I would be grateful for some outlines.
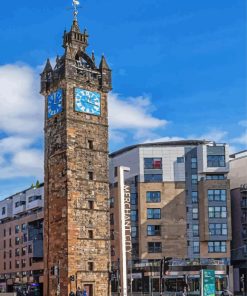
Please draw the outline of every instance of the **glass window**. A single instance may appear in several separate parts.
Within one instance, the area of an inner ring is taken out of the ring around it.
[[[22,247],[22,256],[26,255],[26,249],[27,251],[26,247]]]
[[[32,253],[32,245],[28,245],[28,253]]]
[[[2,215],[5,215],[6,211],[6,207],[2,207]]]
[[[131,221],[134,222],[138,221],[138,211],[136,210],[131,210]]]
[[[149,208],[147,210],[147,219],[160,219],[161,217],[161,209]]]
[[[214,189],[209,189],[208,192],[208,200],[211,201],[226,201],[226,190],[216,189],[212,190]]]
[[[207,158],[207,166],[210,167],[225,167],[225,156],[223,155],[208,155]]]
[[[194,237],[198,237],[199,235],[199,225],[198,224],[194,224],[192,225],[193,235]]]
[[[177,163],[184,163],[184,157],[177,157]]]
[[[192,211],[192,219],[198,219],[198,208],[193,208]]]
[[[192,203],[198,203],[198,192],[196,191],[192,191]]]
[[[227,225],[226,223],[222,224],[224,223],[210,223],[209,226],[209,234],[212,235],[227,235]]]
[[[114,208],[114,197],[110,197],[109,201],[110,205],[110,208]]]
[[[16,234],[19,233],[20,228],[19,225],[16,225],[15,228],[15,232]]]
[[[15,267],[18,268],[20,267],[20,262],[21,261],[17,260],[15,262]]]
[[[159,225],[147,225],[147,235],[150,236],[160,236],[161,234],[161,226]]]
[[[144,182],[161,182],[163,181],[162,176],[162,174],[144,174]]]
[[[15,237],[15,244],[18,245],[19,245],[20,240],[19,237]]]
[[[20,249],[18,248],[16,249],[15,250],[15,256],[20,256]]]
[[[27,233],[24,233],[23,236],[23,242],[27,242],[28,236],[27,238]]]
[[[144,158],[144,169],[162,169],[162,158]]]
[[[161,200],[161,193],[158,191],[150,191],[146,192],[146,202],[149,203],[159,203]]]
[[[195,184],[193,185],[197,184],[198,179],[197,175],[193,175],[195,174],[191,175],[191,180],[192,184]]]
[[[23,225],[22,223],[21,230],[24,231],[27,229],[27,224],[25,222]]]
[[[191,168],[197,168],[197,158],[191,158]]]
[[[137,205],[137,193],[131,193],[131,205]]]
[[[112,212],[110,215],[110,225],[114,225],[114,216]]]
[[[224,180],[225,179],[224,174],[210,174],[206,175],[206,180]]]
[[[133,243],[132,246],[132,255],[136,257],[140,256],[139,255],[139,244],[137,243]]]
[[[33,196],[29,197],[29,203],[30,203],[37,200],[41,200],[42,198],[42,196],[40,195],[38,196]]]
[[[131,229],[131,236],[132,238],[136,238],[138,235],[138,227],[136,226],[132,226]]]
[[[210,207],[208,208],[208,212],[209,218],[226,218],[227,216],[227,208],[225,207],[221,207],[217,206],[219,207]]]
[[[162,251],[162,246],[161,242],[148,242],[148,253],[161,253]]]
[[[198,241],[194,241],[196,242],[193,242],[193,252],[197,254],[200,253],[200,243]]]
[[[224,241],[215,241],[211,242],[208,242],[208,252],[211,253],[225,253],[226,251],[226,242]]]

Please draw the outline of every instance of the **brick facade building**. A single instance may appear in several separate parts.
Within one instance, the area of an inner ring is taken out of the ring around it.
[[[9,292],[14,291],[18,288],[25,290],[34,290],[41,295],[43,290],[43,272],[44,268],[43,255],[43,219],[44,215],[43,211],[44,203],[44,188],[42,183],[38,188],[30,188],[0,201],[0,281],[0,290]]]

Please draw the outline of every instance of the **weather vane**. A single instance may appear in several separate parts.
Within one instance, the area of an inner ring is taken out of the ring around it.
[[[81,3],[77,0],[73,0],[72,5],[74,9],[74,20],[77,20],[78,11],[78,7],[80,4]]]

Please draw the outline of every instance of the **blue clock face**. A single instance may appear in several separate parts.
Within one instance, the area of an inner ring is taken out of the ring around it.
[[[80,112],[88,113],[93,115],[100,116],[101,112],[101,95],[98,93],[97,92],[93,92],[79,88],[75,88],[75,111]]]
[[[63,94],[62,89],[56,89],[58,90],[52,93],[48,96],[48,118],[50,118],[59,113],[62,112],[63,108],[62,106]]]

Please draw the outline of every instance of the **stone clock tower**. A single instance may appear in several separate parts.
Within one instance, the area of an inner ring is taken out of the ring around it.
[[[75,15],[70,32],[64,32],[63,45],[65,51],[63,56],[56,59],[56,65],[52,69],[49,59],[41,76],[41,92],[45,98],[45,230],[45,242],[44,251],[45,257],[44,296],[50,296],[59,295],[64,296],[80,287],[81,289],[86,288],[89,296],[110,296],[108,274],[110,260],[108,187],[108,120],[107,95],[111,88],[111,72],[103,55],[98,67],[95,62],[94,54],[89,55],[86,51],[88,44],[88,35],[86,31],[81,32]]]

